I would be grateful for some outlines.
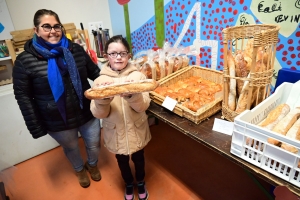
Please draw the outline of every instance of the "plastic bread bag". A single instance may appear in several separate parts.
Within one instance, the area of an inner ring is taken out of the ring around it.
[[[157,53],[151,49],[149,50],[148,50],[147,54],[147,58],[148,58],[146,62],[142,65],[139,71],[143,73],[147,78],[148,79],[152,79],[157,80],[156,73],[156,67],[154,61],[154,57],[155,57]]]
[[[147,51],[140,51],[142,52],[138,52],[135,56],[134,54],[132,61],[131,59],[130,62],[132,65],[136,66],[138,70],[140,69],[142,65],[146,62],[148,58],[147,55]]]
[[[158,68],[157,66],[156,73],[157,73],[156,76],[157,80],[159,80],[166,76],[165,65],[165,51],[161,49],[159,49],[158,51],[157,49],[158,57],[156,63],[158,63]]]
[[[173,49],[171,48],[166,52],[165,63],[165,70],[166,74],[165,74],[166,76],[171,74],[172,72],[173,74],[173,69],[175,57],[173,55]]]
[[[185,49],[182,45],[180,48],[179,46],[180,55],[179,55],[182,59],[182,64],[181,68],[183,68],[189,66],[190,59],[189,59],[188,55],[198,55],[189,47],[185,47]]]
[[[174,58],[173,72],[175,72],[181,69],[182,65],[182,57],[178,55],[180,55],[180,53],[179,49],[174,49],[174,53],[173,60]]]

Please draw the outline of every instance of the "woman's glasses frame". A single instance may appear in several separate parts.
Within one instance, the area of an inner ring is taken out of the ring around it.
[[[53,29],[57,32],[63,31],[62,30],[63,26],[59,24],[57,24],[53,26],[52,26],[48,24],[44,24],[39,27],[42,27],[45,32],[51,32],[52,28]]]

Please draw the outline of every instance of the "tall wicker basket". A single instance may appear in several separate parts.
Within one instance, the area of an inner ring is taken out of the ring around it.
[[[224,59],[224,65],[223,76],[224,84],[222,110],[222,114],[224,118],[233,122],[235,117],[240,114],[243,110],[253,108],[270,95],[270,90],[271,82],[274,71],[274,63],[278,38],[279,26],[273,25],[260,24],[256,25],[236,26],[223,29]],[[240,54],[245,55],[246,50],[249,53],[247,63],[243,56],[243,63],[248,64],[248,72],[247,76],[238,76],[229,70],[229,58],[228,54],[233,55],[232,60],[234,63],[236,72],[238,65],[236,63],[242,61],[237,59],[237,55]],[[232,105],[232,97],[229,103],[229,95],[233,95],[235,91],[236,93],[235,103],[237,107],[244,97],[244,109],[241,109],[228,104]],[[240,84],[243,88],[242,92],[238,92],[238,88],[234,91],[230,82],[233,81]],[[265,63],[258,69],[256,66],[260,63]],[[248,45],[248,41],[252,41],[252,45]]]

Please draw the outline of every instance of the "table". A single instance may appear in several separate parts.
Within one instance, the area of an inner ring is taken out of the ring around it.
[[[162,121],[168,124],[179,131],[191,138],[204,145],[215,152],[230,160],[238,165],[243,168],[267,182],[275,186],[279,185],[288,187],[287,188],[291,191],[298,196],[300,196],[300,188],[264,170],[257,167],[230,153],[231,141],[231,136],[221,133],[212,130],[215,118],[221,118],[221,112],[219,112],[199,124],[198,125],[185,118],[181,117],[174,113],[164,108],[157,104],[152,101],[149,108],[148,108],[147,112]]]

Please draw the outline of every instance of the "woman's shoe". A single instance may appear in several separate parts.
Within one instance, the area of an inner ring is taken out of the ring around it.
[[[76,175],[81,186],[81,187],[85,188],[89,187],[90,183],[90,180],[88,176],[85,168],[84,167],[81,171],[77,172],[76,171]]]
[[[134,185],[132,184],[126,184],[125,187],[125,191],[124,200],[134,200]]]
[[[86,162],[85,167],[89,172],[91,176],[91,179],[95,181],[100,181],[101,179],[101,174],[99,170],[97,165],[92,167],[92,166],[89,165],[88,162]]]
[[[141,183],[140,181],[137,185],[138,189],[138,196],[139,200],[147,200],[149,196],[148,192],[145,186],[145,182],[143,180]]]

